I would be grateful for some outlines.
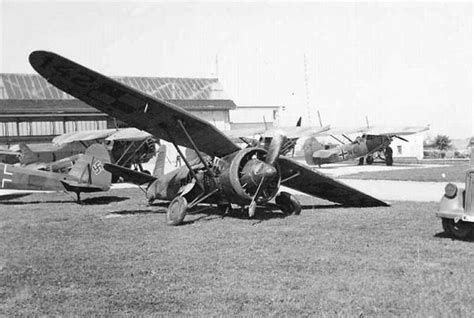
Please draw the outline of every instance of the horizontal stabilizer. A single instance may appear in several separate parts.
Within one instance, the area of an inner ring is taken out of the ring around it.
[[[89,184],[75,181],[71,180],[60,180],[66,190],[66,191],[75,192],[85,192],[83,193],[92,192],[96,192],[105,191],[109,189],[108,187],[101,187],[93,184]]]
[[[156,180],[157,178],[149,174],[137,171],[114,164],[107,163],[103,165],[106,170],[113,174],[113,175],[122,177],[125,182],[134,183],[132,184],[141,185],[150,183]]]

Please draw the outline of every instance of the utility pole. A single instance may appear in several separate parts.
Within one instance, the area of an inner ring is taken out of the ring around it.
[[[307,125],[310,126],[312,125],[312,119],[310,105],[310,100],[309,85],[309,81],[307,64],[306,53],[304,53],[304,74],[306,102],[307,120]]]
[[[219,64],[218,55],[216,52],[215,59],[215,73],[217,80],[219,77]]]

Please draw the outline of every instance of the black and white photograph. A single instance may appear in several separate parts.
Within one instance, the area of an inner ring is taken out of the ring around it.
[[[474,215],[473,2],[467,1],[314,1],[0,0],[0,316],[157,316],[422,317],[474,317]]]

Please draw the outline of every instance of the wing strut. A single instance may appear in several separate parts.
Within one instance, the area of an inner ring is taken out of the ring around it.
[[[204,190],[202,186],[197,178],[195,173],[184,154],[182,152],[177,144],[175,140],[166,128],[162,127],[165,131],[168,136],[169,139],[173,144],[175,148],[185,163],[190,172],[192,176],[196,181],[196,182],[204,194]]]
[[[213,172],[210,169],[208,165],[204,160],[199,150],[195,144],[193,140],[190,135],[189,135],[182,122],[179,118],[177,121],[189,141],[197,154],[200,160],[211,177],[212,175],[213,179],[215,176]]]
[[[344,145],[345,143],[338,138],[333,135],[330,135],[330,136],[339,142]]]

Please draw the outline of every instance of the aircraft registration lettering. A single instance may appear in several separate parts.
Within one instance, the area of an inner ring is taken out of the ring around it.
[[[93,171],[95,175],[99,175],[104,169],[102,164],[101,161],[97,160],[92,166],[92,171]]]
[[[11,177],[9,178],[4,177],[6,176],[12,176],[13,174],[12,172],[8,172],[7,169],[8,166],[6,165],[4,165],[4,168],[2,178],[2,180],[1,184],[3,189],[4,187],[6,182],[12,182],[12,181]]]

